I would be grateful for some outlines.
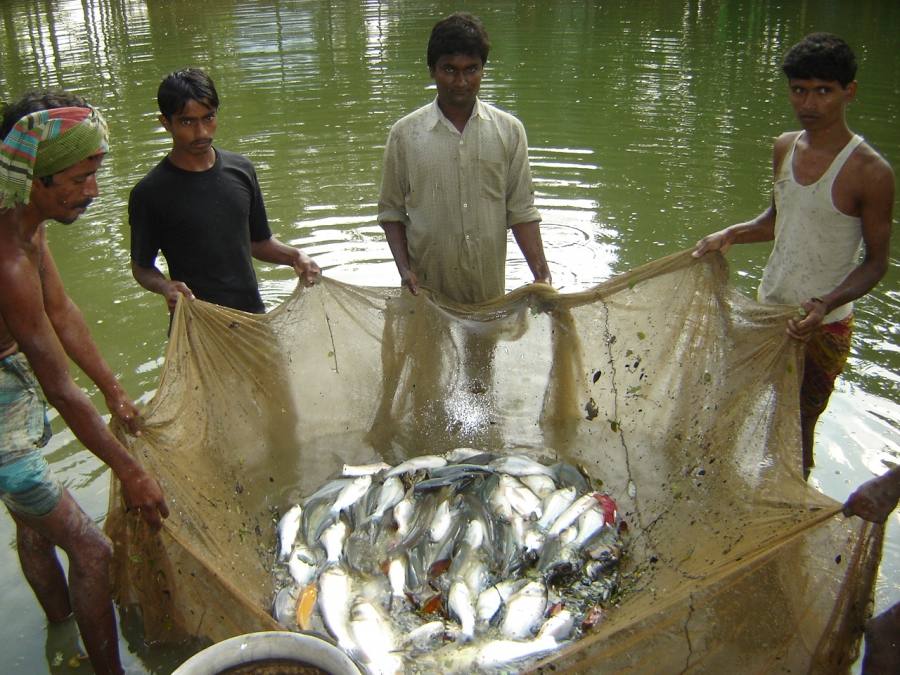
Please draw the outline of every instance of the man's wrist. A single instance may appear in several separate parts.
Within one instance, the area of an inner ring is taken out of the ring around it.
[[[825,300],[819,297],[811,297],[809,302],[821,305],[823,309],[823,315],[827,315],[829,311],[829,303]]]

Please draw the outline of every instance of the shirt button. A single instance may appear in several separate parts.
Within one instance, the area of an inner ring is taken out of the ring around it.
[[[464,209],[468,208],[468,204],[467,203],[463,203],[463,207]]]

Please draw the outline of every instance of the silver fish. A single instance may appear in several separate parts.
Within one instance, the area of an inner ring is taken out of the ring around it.
[[[354,604],[350,619],[350,627],[355,644],[368,671],[374,675],[390,675],[403,671],[403,660],[395,651],[397,647],[397,639],[389,619],[380,612],[373,603],[364,601]]]
[[[302,513],[302,507],[299,505],[294,505],[285,513],[279,521],[277,528],[280,546],[279,551],[279,559],[283,560],[287,559],[291,552],[298,532],[300,528]]]
[[[372,483],[372,479],[371,475],[365,475],[352,480],[350,483],[342,488],[331,507],[332,514],[337,514],[350,507],[368,491]]]
[[[496,459],[490,462],[489,466],[501,473],[505,473],[513,476],[544,475],[553,478],[554,474],[551,468],[544,465],[523,455],[508,455]]]
[[[507,604],[507,610],[501,626],[501,633],[508,638],[520,640],[530,637],[532,631],[543,615],[547,601],[546,587],[540,582],[533,581],[528,583],[510,598]]]
[[[416,508],[414,500],[409,495],[395,505],[393,509],[393,514],[397,527],[397,533],[401,538],[408,534],[412,524],[414,515]]]
[[[388,566],[388,576],[391,588],[392,596],[397,597],[403,597],[405,592],[406,580],[407,558],[402,554],[391,559]]]
[[[475,622],[475,612],[474,605],[469,588],[465,582],[461,580],[456,580],[451,584],[448,596],[448,606],[451,611],[457,618],[461,626],[462,633],[464,640],[471,640],[474,636]]]
[[[403,498],[405,491],[401,480],[397,476],[392,476],[385,479],[379,490],[377,504],[372,514],[372,518],[379,519],[387,509],[391,509]]]
[[[338,493],[353,480],[349,478],[341,478],[327,482],[312,494],[303,499],[302,505],[306,508],[310,507],[312,502],[316,502],[323,499],[328,498]]]
[[[449,499],[444,499],[438,505],[429,526],[429,537],[432,542],[436,542],[441,541],[448,531],[452,522]]]
[[[568,639],[574,630],[575,618],[571,611],[567,609],[563,609],[553,616],[546,620],[539,630],[537,636],[538,639],[550,637],[558,642]]]
[[[554,522],[572,503],[577,498],[577,492],[573,487],[559,488],[544,499],[543,514],[538,521],[538,526],[546,531]]]
[[[408,633],[403,640],[403,646],[408,646],[415,650],[429,650],[441,642],[446,631],[446,626],[443,621],[437,620],[420,625]]]
[[[509,599],[512,595],[523,587],[528,582],[523,579],[507,579],[497,583],[481,592],[476,603],[476,619],[482,623],[490,622],[497,614],[499,610]]]
[[[351,581],[347,572],[337,564],[326,568],[319,578],[319,585],[318,604],[324,623],[341,648],[352,655],[356,650],[355,641],[352,636],[350,625]]]
[[[512,476],[504,474],[500,479],[500,489],[506,490],[506,497],[513,509],[527,519],[540,518],[543,512],[540,498],[520,481]]]
[[[588,509],[598,503],[591,492],[578,498],[568,507],[559,516],[548,529],[549,535],[555,535],[560,533],[571,525]]]
[[[344,521],[338,520],[323,532],[321,538],[321,542],[325,550],[327,558],[327,562],[338,562],[343,552],[344,543],[346,539],[348,531],[348,527]]]
[[[295,609],[297,602],[297,597],[294,592],[297,587],[284,587],[276,595],[273,602],[273,617],[280,623],[285,626],[292,626],[295,621]]]
[[[556,484],[553,479],[546,475],[542,474],[525,475],[520,478],[521,482],[534,492],[542,500],[554,492],[557,488]]]
[[[464,447],[460,447],[442,454],[448,463],[457,463],[478,455],[482,454],[482,451],[472,448]]]
[[[396,466],[388,471],[386,475],[388,477],[417,471],[445,466],[448,462],[445,458],[433,455],[425,455],[412,458]]]
[[[486,643],[479,648],[475,665],[483,669],[494,669],[503,667],[518,661],[543,655],[559,648],[558,642],[550,637],[524,641],[510,640],[493,640]]]
[[[578,533],[572,543],[573,546],[579,547],[589,540],[605,525],[605,520],[604,513],[598,508],[592,507],[583,513],[578,520]]]
[[[317,569],[315,558],[308,549],[297,547],[292,553],[288,562],[288,567],[292,578],[299,587],[304,587],[314,579]]]
[[[368,475],[374,475],[391,468],[390,465],[383,462],[378,462],[362,465],[354,465],[344,464],[342,470],[342,475],[349,477],[356,477]]]
[[[503,603],[503,599],[496,585],[487,588],[479,594],[476,603],[476,621],[480,624],[488,623],[496,616]]]

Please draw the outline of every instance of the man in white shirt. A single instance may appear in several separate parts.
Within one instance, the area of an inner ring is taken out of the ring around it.
[[[535,207],[524,126],[515,117],[481,101],[477,96],[490,46],[488,37],[479,19],[465,13],[455,13],[434,25],[427,50],[428,65],[438,91],[435,100],[393,124],[385,150],[378,219],[383,228],[404,285],[415,295],[421,284],[457,302],[474,303],[493,299],[504,294],[507,229],[511,229],[536,281],[552,283],[539,232],[540,215]]]

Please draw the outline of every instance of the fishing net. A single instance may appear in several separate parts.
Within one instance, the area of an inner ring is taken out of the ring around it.
[[[267,315],[250,315],[197,301],[178,304],[158,390],[145,411],[146,426],[140,438],[115,427],[118,437],[160,479],[172,512],[159,536],[151,536],[140,518],[125,512],[114,480],[106,529],[115,544],[114,582],[121,605],[139,605],[148,640],[173,640],[196,635],[215,641],[245,632],[281,628],[271,617],[277,519],[286,508],[340,473],[343,464],[390,463],[460,447],[543,454],[583,467],[614,497],[627,524],[620,593],[593,630],[533,667],[575,672],[824,672],[844,670],[855,660],[881,549],[881,528],[839,515],[840,505],[805,483],[800,464],[798,397],[802,350],[783,330],[792,307],[758,305],[730,287],[725,259],[714,253],[697,261],[683,251],[625,273],[582,293],[560,294],[542,285],[527,286],[482,306],[459,306],[423,291],[417,298],[398,289],[356,287],[330,280],[297,291]]]

